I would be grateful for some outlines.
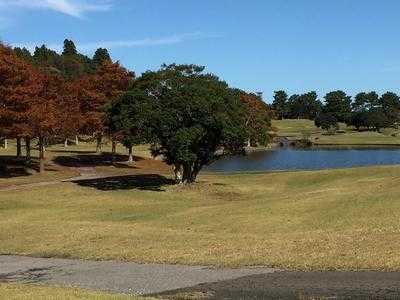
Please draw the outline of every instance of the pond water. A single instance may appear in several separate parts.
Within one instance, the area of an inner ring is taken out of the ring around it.
[[[224,158],[214,163],[206,168],[207,171],[220,172],[262,171],[275,170],[314,170],[336,168],[343,168],[359,166],[388,165],[400,164],[400,148],[309,148],[305,149],[287,148],[280,148],[273,150],[255,152],[245,156],[234,156]]]

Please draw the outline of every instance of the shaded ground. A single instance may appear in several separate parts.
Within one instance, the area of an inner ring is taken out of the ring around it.
[[[160,294],[163,297],[169,299],[186,299],[191,295],[205,300],[230,299],[234,300],[245,299],[360,299],[399,299],[400,295],[400,273],[376,272],[369,271],[359,272],[288,272],[284,271],[265,274],[253,275],[238,278],[230,280],[201,284],[198,286]]]
[[[163,190],[161,188],[166,185],[170,185],[175,184],[173,180],[157,174],[141,174],[143,175],[117,176],[106,177],[104,176],[98,176],[97,178],[79,179],[72,181],[80,186],[87,187],[92,187],[102,191],[121,190],[139,189],[144,190],[159,191]]]
[[[123,176],[129,176],[135,174],[170,174],[171,171],[169,167],[159,160],[152,159],[149,154],[146,146],[139,146],[134,148],[138,150],[139,156],[135,156],[133,164],[127,163],[128,155],[122,154],[123,150],[121,146],[117,147],[119,151],[114,157],[110,152],[96,153],[94,150],[96,145],[88,144],[83,144],[66,148],[55,145],[48,148],[46,154],[45,172],[42,174],[38,174],[38,165],[37,152],[35,148],[32,149],[32,160],[28,162],[24,159],[25,152],[22,158],[15,158],[15,145],[11,142],[8,150],[0,148],[0,190],[4,191],[28,189],[38,186],[52,185],[70,179],[86,179],[84,180],[117,176],[121,176],[121,187],[132,187],[130,178],[127,183]],[[150,181],[149,185],[154,185],[154,180]],[[102,187],[104,182],[99,185]],[[112,186],[116,186],[115,182]]]
[[[103,262],[57,259],[50,259],[9,256],[0,256],[0,282],[37,283],[78,287],[98,290],[137,295],[151,295],[166,299],[207,299],[211,300],[222,299],[308,299],[312,298],[353,299],[398,299],[400,295],[400,272],[375,272],[371,271],[355,272],[338,272],[334,271],[316,272],[296,272],[282,271],[266,268],[218,269],[211,269],[204,267],[150,264],[146,265],[111,261]]]

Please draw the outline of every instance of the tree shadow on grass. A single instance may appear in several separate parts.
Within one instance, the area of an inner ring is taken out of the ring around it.
[[[113,166],[121,168],[135,168],[135,167],[125,164],[128,160],[128,156],[124,155],[116,155],[113,157],[111,153],[107,153],[97,154],[87,153],[89,154],[80,154],[68,156],[58,156],[53,159],[54,162],[59,165],[69,167],[85,167],[108,166]],[[143,159],[139,157],[134,157],[134,161],[139,161]]]
[[[29,164],[23,159],[17,158],[14,156],[0,156],[0,178],[8,178],[19,177],[28,176],[32,175],[34,167],[30,164]]]
[[[400,294],[400,288],[398,285],[399,274],[395,272],[378,272],[370,271],[354,272],[350,271],[300,272],[295,271],[291,272],[282,271],[271,273],[245,276],[239,278],[200,284],[196,286],[162,293],[154,295],[149,295],[165,299],[176,300],[193,299],[214,300],[225,299],[234,300],[251,299],[255,300],[272,299],[372,299],[397,299]]]
[[[109,177],[105,178],[93,179],[77,180],[72,181],[80,186],[95,188],[102,191],[125,190],[129,190],[136,189],[140,190],[157,191],[165,191],[161,188],[164,186],[171,185],[176,182],[173,180],[157,174],[144,174],[142,175],[116,176]]]
[[[55,150],[51,149],[50,151],[54,153],[65,153],[82,154],[96,154],[96,151],[84,150]]]

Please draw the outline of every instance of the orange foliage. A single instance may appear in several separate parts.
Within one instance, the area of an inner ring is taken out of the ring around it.
[[[29,120],[32,102],[37,96],[41,88],[41,84],[40,80],[41,76],[34,68],[17,57],[10,48],[0,45],[0,128],[1,134],[7,137],[17,137],[32,136],[33,132]]]
[[[105,114],[104,109],[106,105],[110,104],[118,98],[123,92],[127,90],[131,82],[134,78],[134,74],[128,71],[119,64],[106,61],[98,70],[94,75],[89,75],[77,80],[73,84],[73,89],[79,104],[81,116],[81,129],[82,133],[91,134],[98,134],[102,135],[106,129],[104,123]]]

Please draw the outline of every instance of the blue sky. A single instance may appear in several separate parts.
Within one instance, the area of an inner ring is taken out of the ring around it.
[[[291,93],[299,93],[315,89],[321,96],[329,90],[342,89],[352,94],[362,90],[392,91],[400,92],[400,43],[399,36],[400,20],[398,16],[400,9],[400,1],[396,0],[252,0],[247,1],[231,0],[82,0],[0,0],[0,39],[12,45],[25,45],[29,47],[44,43],[55,49],[59,49],[64,38],[72,38],[83,52],[91,55],[96,47],[104,46],[110,49],[111,56],[139,74],[147,69],[155,69],[163,63],[193,63],[207,66],[208,71],[215,73],[231,85],[250,91],[263,91],[266,100],[270,100],[274,90],[284,89]]]

